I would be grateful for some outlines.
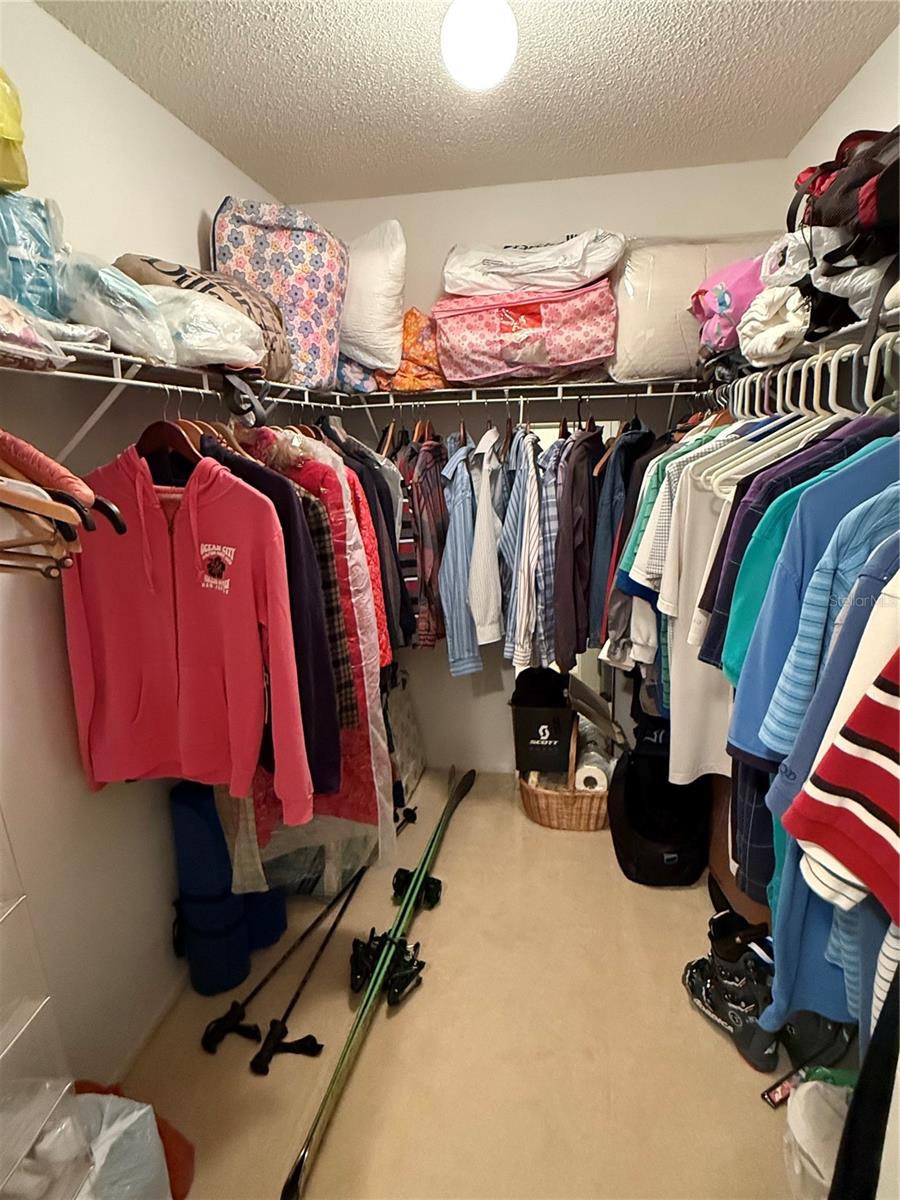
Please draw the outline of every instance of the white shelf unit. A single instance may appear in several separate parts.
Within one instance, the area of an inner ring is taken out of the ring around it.
[[[4,822],[0,816],[0,1200],[29,1196],[46,1200],[70,1200],[78,1194],[91,1168],[90,1152],[78,1114],[72,1082],[34,936],[26,898]]]

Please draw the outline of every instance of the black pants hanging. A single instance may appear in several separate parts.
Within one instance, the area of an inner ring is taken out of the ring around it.
[[[869,1045],[852,1098],[843,1132],[828,1200],[875,1200],[898,1059],[898,1024],[900,1020],[900,984],[895,973]]]

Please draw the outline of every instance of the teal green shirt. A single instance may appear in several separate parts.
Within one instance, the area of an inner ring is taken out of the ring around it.
[[[889,438],[879,438],[863,447],[850,457],[792,488],[774,500],[765,513],[748,543],[736,580],[722,656],[723,670],[730,683],[737,686],[751,639],[776,563],[801,496],[812,486],[854,465],[893,441]]]

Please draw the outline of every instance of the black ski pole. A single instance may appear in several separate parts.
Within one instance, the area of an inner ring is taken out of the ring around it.
[[[422,964],[416,958],[418,946],[410,954],[406,941],[406,934],[421,900],[425,885],[452,816],[461,801],[470,792],[476,773],[471,770],[458,780],[452,768],[448,785],[448,800],[419,863],[406,884],[397,915],[391,930],[379,939],[369,938],[378,941],[380,949],[368,975],[368,983],[334,1070],[309,1130],[282,1188],[280,1200],[300,1200],[318,1149],[351,1073],[355,1060],[370,1025],[382,992],[387,989],[390,1004],[393,975],[400,992],[394,996],[395,1003],[408,989],[403,983],[404,978],[419,979]]]
[[[368,864],[359,870],[321,910],[286,949],[280,957],[242,1000],[232,1002],[227,1012],[209,1022],[201,1038],[201,1046],[208,1053],[215,1054],[220,1045],[228,1035],[233,1033],[252,1041],[262,1042],[262,1035],[258,1024],[246,1024],[244,1020],[247,1008],[295,953],[344,899],[354,886],[358,879],[368,868]],[[397,834],[410,824],[415,823],[418,811],[414,808],[404,808],[402,819],[397,828]]]
[[[352,900],[365,872],[364,867],[354,877],[341,906],[334,917],[307,969],[293,994],[280,1019],[273,1019],[270,1023],[269,1030],[260,1049],[250,1061],[250,1070],[257,1075],[267,1075],[274,1055],[280,1053],[300,1054],[312,1057],[321,1054],[323,1046],[312,1033],[293,1041],[286,1040],[288,1032],[287,1022],[343,916]]]

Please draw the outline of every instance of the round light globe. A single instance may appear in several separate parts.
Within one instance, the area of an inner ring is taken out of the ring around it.
[[[468,90],[485,91],[498,85],[507,75],[515,60],[518,44],[518,29],[516,19],[506,0],[453,0],[444,17],[441,32],[441,49],[443,59],[448,71],[455,81]]]

